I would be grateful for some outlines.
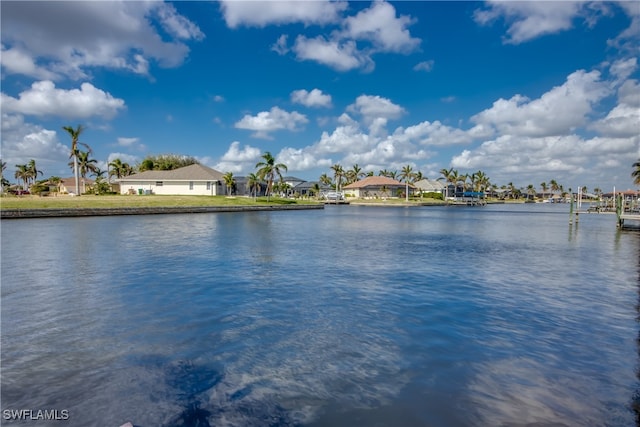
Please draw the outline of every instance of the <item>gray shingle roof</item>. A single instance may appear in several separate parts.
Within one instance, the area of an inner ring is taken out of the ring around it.
[[[158,171],[154,170],[150,171],[146,171],[125,177],[120,179],[119,182],[126,181],[223,181],[223,173],[208,167],[198,164],[193,164],[188,166],[168,171]]]

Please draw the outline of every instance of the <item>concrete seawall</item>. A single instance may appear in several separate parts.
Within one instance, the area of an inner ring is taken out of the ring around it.
[[[85,208],[19,209],[4,209],[0,211],[0,219],[7,219],[43,218],[64,217],[106,216],[123,215],[142,215],[175,214],[210,213],[237,212],[272,211],[305,210],[324,209],[324,205],[319,204],[317,205],[275,205],[253,206],[196,206],[190,207],[186,206],[174,207],[134,207],[112,208]]]

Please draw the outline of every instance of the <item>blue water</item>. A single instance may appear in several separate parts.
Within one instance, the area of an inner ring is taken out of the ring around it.
[[[515,206],[394,208],[332,206],[316,211],[11,220],[1,222],[1,339],[2,409],[68,410],[69,421],[2,421],[3,425],[119,426],[129,420],[137,426],[557,426],[631,426],[637,423],[631,405],[638,390],[638,289],[640,281],[640,232],[618,231],[611,215],[582,215],[578,224],[569,225],[568,206],[529,204]]]

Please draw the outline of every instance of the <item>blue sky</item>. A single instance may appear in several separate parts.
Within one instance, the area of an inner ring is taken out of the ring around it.
[[[252,172],[265,150],[290,167],[288,174],[313,181],[337,162],[347,169],[356,163],[366,171],[399,170],[407,164],[434,179],[442,168],[456,168],[461,174],[483,170],[496,185],[536,186],[553,179],[567,188],[632,189],[631,166],[640,156],[640,2],[362,2],[280,1],[160,2],[21,2],[1,1],[2,83],[2,160],[7,162],[7,174],[12,180],[16,165],[35,159],[45,176],[73,176],[68,164],[70,137],[60,128],[81,124],[87,128],[80,140],[90,145],[102,168],[115,157],[134,164],[149,154],[182,154],[196,157],[204,164],[239,176]]]

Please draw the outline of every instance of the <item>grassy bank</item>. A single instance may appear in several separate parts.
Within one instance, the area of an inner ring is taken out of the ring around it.
[[[0,209],[66,209],[83,208],[88,209],[111,208],[175,207],[214,206],[260,206],[317,204],[318,202],[311,200],[296,200],[273,197],[269,200],[265,197],[260,197],[256,199],[244,197],[209,196],[171,196],[149,195],[142,196],[134,195],[117,195],[105,196],[85,195],[80,197],[60,196],[56,197],[20,196],[4,196],[0,198]]]

